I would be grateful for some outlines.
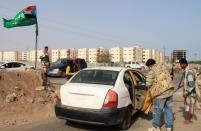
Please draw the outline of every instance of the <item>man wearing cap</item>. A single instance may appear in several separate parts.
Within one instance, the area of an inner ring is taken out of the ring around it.
[[[196,97],[195,86],[195,76],[191,70],[189,70],[188,65],[188,63],[186,59],[182,58],[182,60],[181,58],[179,62],[180,64],[181,69],[182,67],[183,72],[179,86],[179,88],[183,88],[184,105],[184,114],[185,122],[183,123],[187,124],[192,122],[192,119],[194,110],[194,106]]]
[[[155,74],[158,74],[155,69],[156,68],[158,68],[158,67],[155,60],[153,59],[148,59],[146,63],[146,65],[149,69],[149,71],[146,77],[146,84],[149,88],[149,89],[154,91],[154,90],[156,91],[152,93],[155,94],[156,94],[157,91],[161,92],[157,95],[156,96],[152,96],[153,102],[153,106],[152,117],[153,115],[152,123],[152,127],[147,129],[149,130],[147,131],[160,131],[161,122],[161,118],[163,111],[164,113],[164,117],[165,127],[167,131],[172,131],[173,125],[173,109],[172,111],[173,105],[173,98],[172,98],[174,90],[172,81],[171,76],[170,74],[167,74],[167,78],[168,76],[170,81],[169,83],[165,89],[162,88],[164,87],[160,87],[156,86],[158,82],[156,78],[159,77]],[[157,69],[159,70],[161,69]]]

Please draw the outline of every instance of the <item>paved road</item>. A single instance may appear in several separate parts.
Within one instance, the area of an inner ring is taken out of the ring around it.
[[[65,84],[65,82],[68,80],[66,78],[58,77],[48,77],[48,78],[51,83],[60,85]]]
[[[19,131],[78,131],[93,130],[102,131],[102,130],[106,131],[106,130],[110,131],[114,130],[115,131],[119,131],[118,126],[116,126],[105,127],[99,126],[85,125],[74,123],[67,123],[65,122],[67,121],[58,119],[56,117],[52,118],[29,124],[20,126],[18,127],[8,129],[5,131],[14,131],[12,130]],[[150,115],[146,115],[142,113],[137,113],[133,118],[133,123],[129,131],[137,130],[138,131],[144,131],[149,127],[151,126],[151,117]],[[50,82],[60,84],[64,84],[66,81],[66,79],[64,78],[51,77],[50,79],[49,77]],[[175,74],[175,82],[174,80],[175,85],[178,85],[178,81],[180,76],[180,74]],[[177,95],[179,94],[181,93],[177,93]]]
[[[6,131],[14,131],[12,130],[19,131],[84,131],[88,130],[105,131],[117,131],[119,130],[118,126],[98,126],[86,125],[75,123],[69,123],[64,120],[62,120],[55,118],[50,118],[52,119],[47,119],[43,120],[33,123],[20,126],[12,128],[5,130]],[[133,120],[133,124],[129,130],[130,131],[136,130],[139,131],[143,131],[144,129],[144,127],[146,127],[150,126],[150,121],[151,117],[143,114],[141,113],[137,113],[139,114],[134,115]]]

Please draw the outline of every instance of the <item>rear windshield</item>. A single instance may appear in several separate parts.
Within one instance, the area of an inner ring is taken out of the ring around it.
[[[60,64],[61,63],[61,59],[59,59],[55,62],[53,63],[55,64]]]
[[[80,83],[95,84],[110,85],[114,85],[116,81],[118,75],[118,71],[102,70],[83,70],[79,72],[71,81],[71,83]]]
[[[53,64],[63,64],[70,63],[72,61],[68,59],[59,59]]]

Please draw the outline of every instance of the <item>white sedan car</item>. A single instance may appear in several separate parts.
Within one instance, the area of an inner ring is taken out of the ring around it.
[[[145,77],[139,71],[122,67],[98,67],[96,68],[89,68],[82,70],[75,75],[65,84],[61,86],[60,91],[60,96],[57,96],[57,102],[55,105],[55,113],[58,118],[63,119],[70,121],[82,123],[94,124],[99,125],[119,125],[121,129],[128,129],[131,125],[131,121],[132,115],[143,108],[146,95],[148,90],[145,84]]]
[[[0,61],[0,70],[13,71],[19,70],[21,67],[32,68],[34,67],[27,65],[24,63],[12,61]]]

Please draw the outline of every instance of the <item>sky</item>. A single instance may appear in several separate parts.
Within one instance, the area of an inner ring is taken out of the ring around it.
[[[170,55],[173,49],[187,49],[187,58],[190,60],[201,60],[201,0],[0,0],[0,18],[12,19],[16,14],[18,12],[27,6],[32,5],[37,5],[37,15],[39,26],[39,37],[38,39],[39,49],[47,45],[50,48],[94,48],[98,47],[109,48],[118,46],[123,47],[133,46],[137,44],[144,48],[153,48],[161,51],[165,51],[165,55]],[[18,27],[9,29],[3,28],[3,22],[0,22],[0,51],[11,51],[16,50],[20,51],[34,49],[35,41],[35,26]]]

